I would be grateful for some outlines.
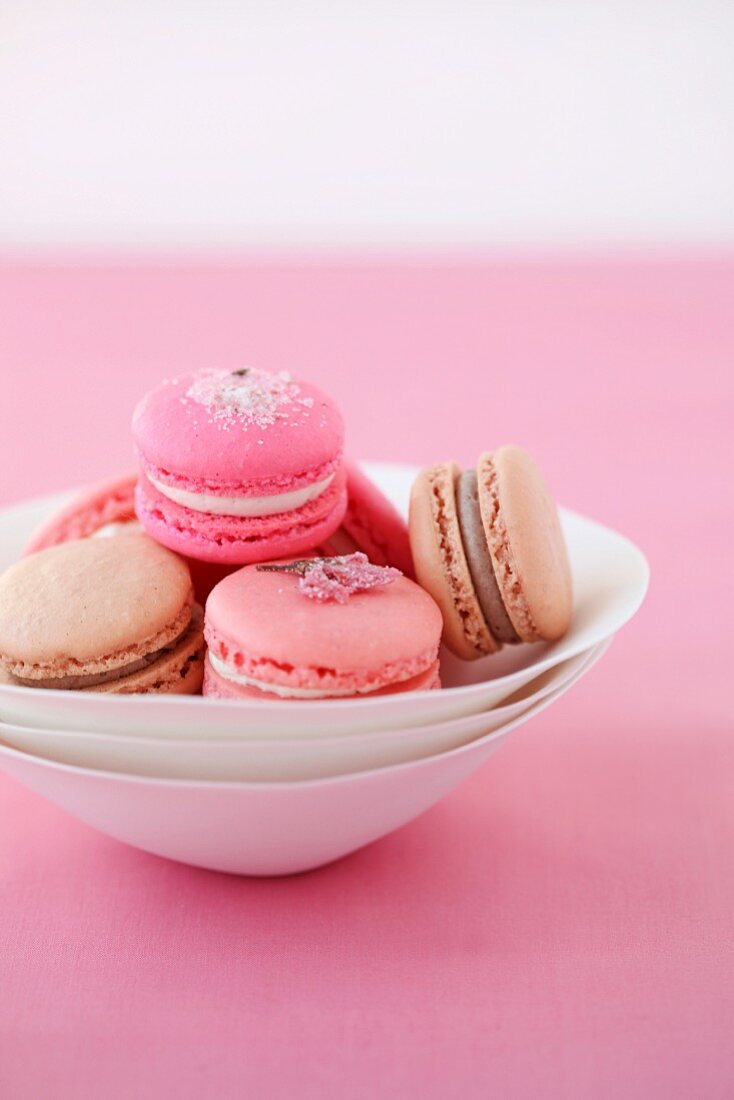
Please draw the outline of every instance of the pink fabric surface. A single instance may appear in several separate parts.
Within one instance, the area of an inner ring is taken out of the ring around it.
[[[470,463],[481,448],[515,440],[533,450],[562,502],[629,533],[650,556],[654,581],[646,604],[588,680],[514,738],[474,779],[413,825],[334,866],[285,881],[240,880],[170,864],[98,835],[0,776],[0,1095],[14,1098],[199,1096],[404,1097],[722,1098],[734,1095],[731,1023],[734,1012],[734,743],[728,698],[732,650],[731,554],[734,399],[734,257],[708,260],[600,262],[210,263],[51,267],[7,263],[0,271],[0,503],[111,475],[130,466],[129,416],[136,398],[162,375],[195,367],[252,364],[292,369],[330,392],[344,406],[350,454],[420,462],[449,458]]]

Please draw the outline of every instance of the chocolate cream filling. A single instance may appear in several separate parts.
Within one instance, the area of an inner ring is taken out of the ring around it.
[[[456,492],[457,512],[462,539],[471,577],[479,604],[491,632],[498,642],[516,644],[521,640],[516,632],[508,615],[498,586],[482,520],[478,494],[478,481],[476,469],[461,472],[458,480]]]
[[[13,676],[13,683],[31,687],[67,690],[81,689],[115,681],[142,670],[153,664],[165,654],[176,648],[192,629],[191,619],[182,632],[165,646],[132,661],[120,667],[96,674],[82,675],[72,675],[43,679],[32,679]]]

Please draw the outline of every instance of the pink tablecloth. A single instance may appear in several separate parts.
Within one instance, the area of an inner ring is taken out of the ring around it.
[[[127,424],[135,398],[160,376],[192,366],[251,363],[293,368],[323,384],[344,404],[354,454],[422,462],[452,456],[469,463],[480,448],[514,439],[535,451],[563,502],[630,533],[648,552],[654,573],[650,599],[598,669],[570,696],[522,731],[479,775],[416,824],[336,865],[291,881],[238,880],[170,864],[99,836],[5,778],[0,778],[0,1096],[11,1098],[235,1097],[397,1097],[728,1098],[734,1095],[734,796],[734,740],[728,695],[732,678],[732,436],[734,432],[734,259],[693,262],[213,265],[46,268],[8,264],[0,272],[0,502],[7,503],[105,475],[131,464]]]

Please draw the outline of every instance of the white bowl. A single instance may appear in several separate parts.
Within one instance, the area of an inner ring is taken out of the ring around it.
[[[569,547],[575,588],[573,623],[567,635],[557,643],[505,648],[500,654],[475,662],[461,662],[447,654],[441,659],[444,690],[321,702],[237,701],[158,696],[125,697],[0,685],[0,718],[9,723],[59,729],[154,737],[244,739],[257,740],[274,736],[305,737],[352,734],[428,725],[479,713],[493,707],[545,671],[592,648],[613,635],[633,615],[641,603],[648,584],[648,566],[642,553],[626,538],[590,520],[565,511],[561,515]],[[62,501],[57,497],[0,512],[0,569],[16,560],[35,525]],[[415,468],[371,463],[367,471],[398,506],[405,510]]]
[[[568,683],[530,707],[501,729],[447,752],[375,770],[309,782],[273,783],[220,782],[151,778],[93,770],[62,764],[0,745],[0,767],[24,785],[104,833],[151,853],[213,870],[252,875],[282,875],[311,869],[346,855],[404,825],[436,803],[473,772],[501,745],[510,732],[544,709],[569,687]],[[592,657],[579,676],[595,663]]]
[[[571,687],[600,657],[610,643],[606,642],[588,652],[557,665],[526,685],[508,703],[483,713],[428,726],[325,738],[300,738],[173,740],[83,732],[64,731],[0,724],[0,743],[47,759],[82,767],[152,777],[217,781],[289,782],[324,778],[388,766],[444,752],[505,726],[545,698],[549,703]]]

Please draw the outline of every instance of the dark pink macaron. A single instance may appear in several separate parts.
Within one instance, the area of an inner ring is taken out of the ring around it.
[[[315,548],[341,524],[347,501],[342,457],[344,436],[342,416],[332,400],[311,384],[294,379],[288,372],[269,373],[252,367],[233,371],[206,370],[164,382],[142,399],[133,416],[133,432],[142,471],[135,498],[137,515],[149,534],[171,549],[205,561],[242,564],[307,552]]]
[[[128,473],[87,487],[74,495],[67,503],[47,517],[33,533],[24,551],[26,555],[52,546],[88,537],[133,530],[136,525],[134,503],[135,473]]]
[[[326,556],[349,554],[358,551],[364,552],[375,565],[395,567],[411,579],[415,577],[407,523],[394,506],[357,463],[347,459],[345,463],[348,501],[346,512],[340,527],[319,550]]]

